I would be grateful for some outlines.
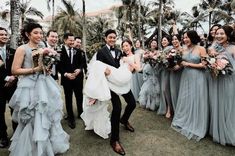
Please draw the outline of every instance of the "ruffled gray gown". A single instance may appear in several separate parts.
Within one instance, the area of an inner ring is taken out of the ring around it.
[[[18,122],[18,126],[12,138],[12,142],[10,148],[10,155],[15,156],[20,156],[18,155],[27,156],[53,156],[58,153],[62,153],[66,152],[69,148],[69,136],[63,129],[60,122],[62,118],[63,112],[62,113],[63,106],[63,102],[61,96],[61,90],[56,81],[50,76],[45,75],[43,74],[37,73],[28,75],[20,76],[17,88],[9,103],[9,106],[14,109],[13,115],[12,117],[14,121]],[[32,52],[30,47],[26,44],[27,45],[23,45],[25,49],[25,53],[23,65],[23,68],[32,68]]]
[[[172,123],[172,127],[177,131],[184,135],[189,139],[195,139],[198,141],[206,135],[208,124],[208,98],[207,83],[205,73],[202,69],[199,69],[187,67],[183,69],[180,82],[180,87],[178,96],[177,105]],[[201,60],[200,56],[196,54],[190,52],[182,56],[184,61],[198,64]]]
[[[149,63],[145,63],[143,69],[143,78],[144,82],[141,88],[139,96],[139,102],[141,107],[152,110],[156,110],[159,106],[160,100],[160,88],[159,79],[159,75],[156,69],[152,67]]]

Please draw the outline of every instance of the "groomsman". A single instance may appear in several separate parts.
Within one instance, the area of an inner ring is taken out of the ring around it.
[[[127,105],[124,112],[120,120],[121,112],[121,103],[120,99],[118,95],[112,91],[111,92],[111,100],[113,108],[111,118],[111,138],[110,143],[112,147],[115,152],[121,155],[125,155],[125,152],[119,141],[119,123],[123,124],[126,130],[131,131],[129,132],[134,132],[134,128],[130,125],[129,121],[128,121],[130,117],[136,106],[136,102],[132,93],[131,90],[126,94],[122,95],[125,100],[127,104]],[[119,63],[122,53],[119,49],[115,48],[116,38],[117,38],[116,31],[111,29],[110,29],[105,32],[105,37],[106,45],[99,50],[98,49],[97,56],[97,60],[101,61],[114,67],[117,68],[121,65]],[[110,70],[106,70],[104,74],[108,75],[112,72]]]
[[[66,33],[65,35],[64,33],[64,44],[62,47],[61,55],[61,59],[59,65],[59,70],[61,74],[61,85],[63,86],[65,97],[65,101],[67,113],[68,117],[67,115],[68,124],[71,129],[73,129],[76,127],[74,115],[73,111],[72,98],[73,92],[74,92],[76,100],[77,110],[78,114],[78,118],[79,118],[83,111],[82,105],[83,101],[83,95],[82,91],[83,87],[83,80],[84,76],[83,71],[83,65],[81,50],[74,48],[74,35],[70,33]]]
[[[17,82],[17,77],[13,76],[11,72],[11,68],[15,52],[15,50],[8,47],[6,45],[8,41],[8,34],[6,29],[1,27],[0,28],[0,63],[1,67],[0,73],[1,77],[0,84],[0,148],[3,148],[8,146],[9,144],[9,140],[7,134],[7,128],[5,120],[5,114],[6,104],[11,98],[16,88]],[[13,122],[12,121],[13,130],[15,130],[17,126],[17,123]],[[12,108],[11,110],[11,114],[13,112]]]
[[[45,46],[46,47],[56,50],[57,50],[56,48],[58,41],[58,33],[54,30],[49,30],[46,35],[46,42],[44,42]],[[53,65],[52,68],[52,72],[51,76],[56,80],[58,80],[58,69],[57,65]]]
[[[74,48],[76,48],[80,50],[82,55],[83,66],[85,74],[87,73],[87,60],[85,52],[83,51],[81,47],[82,43],[82,41],[80,37],[75,37]]]

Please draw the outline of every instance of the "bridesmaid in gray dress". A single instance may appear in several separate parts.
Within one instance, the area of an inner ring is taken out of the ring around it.
[[[206,134],[208,125],[208,105],[207,84],[206,77],[204,72],[205,64],[201,62],[201,57],[206,57],[206,52],[205,48],[197,45],[200,40],[200,38],[197,33],[197,32],[193,30],[188,30],[184,35],[183,41],[186,46],[186,48],[183,53],[183,60],[181,64],[184,68],[182,72],[180,83],[179,96],[178,95],[177,105],[172,123],[172,127],[177,131],[184,135],[189,139],[194,139],[198,141],[203,138]]]
[[[178,65],[177,65],[173,67],[170,72],[170,92],[172,104],[172,111],[174,111],[170,113],[174,114],[172,113],[175,111],[177,102],[179,89],[180,81],[182,70],[182,68]],[[180,42],[180,36],[178,35],[173,35],[172,38],[172,44],[174,48],[176,51],[176,53],[178,53],[182,54],[183,49]]]
[[[143,56],[144,50],[142,49],[142,45],[140,40],[137,40],[135,43],[136,50],[135,50],[134,54],[136,54],[140,56],[141,66],[140,72],[137,72],[133,73],[131,86],[131,90],[133,94],[136,101],[138,101],[139,95],[140,90],[143,83],[142,65],[143,63]]]
[[[217,142],[223,145],[231,145],[235,146],[235,131],[234,133],[235,127],[235,98],[234,94],[235,86],[235,74],[233,71],[232,75],[219,75],[218,80],[218,90],[217,95],[218,103],[213,103],[212,108],[212,112],[211,116],[213,123],[210,128],[212,129],[209,131],[214,133],[209,133],[213,136],[213,141]],[[224,25],[216,31],[216,39],[217,43],[218,43],[224,47],[224,52],[218,55],[221,56],[227,56],[226,57],[232,65],[233,69],[235,69],[235,46],[230,44],[231,42],[235,42],[234,31],[232,27]]]
[[[210,116],[213,116],[213,114],[217,115],[218,114],[218,110],[216,109],[218,104],[218,97],[217,99],[218,93],[218,81],[217,77],[213,77],[209,71],[207,69],[206,73],[208,84],[208,94],[209,100],[208,98],[209,106],[209,112]],[[215,24],[210,28],[209,33],[208,39],[209,41],[208,46],[209,46],[207,50],[209,56],[216,56],[225,50],[221,49],[223,47],[217,43],[215,39],[215,35],[218,28],[222,26],[218,24]],[[215,129],[213,129],[213,125],[218,125],[217,121],[213,121],[213,119],[212,117],[208,118],[210,119],[209,124],[210,124],[209,133],[212,137],[213,135],[213,133],[219,133],[215,131],[217,130]],[[218,126],[214,126],[216,127]]]
[[[171,117],[171,113],[172,105],[170,91],[170,70],[163,67],[162,66],[160,73],[160,104],[158,112],[158,114],[165,115],[166,118],[170,118]],[[163,49],[162,53],[168,54],[169,52],[169,51],[174,47],[170,46],[171,42],[169,37],[165,36],[164,36],[161,41],[161,42]]]

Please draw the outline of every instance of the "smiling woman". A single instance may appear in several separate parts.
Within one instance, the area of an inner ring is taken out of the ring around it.
[[[42,26],[36,23],[30,23],[23,28],[22,35],[28,43],[17,48],[12,67],[12,72],[16,75],[20,76],[17,87],[8,105],[15,110],[11,118],[19,124],[13,136],[11,145],[9,149],[12,156],[18,156],[20,152],[23,155],[34,155],[38,156],[45,155],[53,155],[57,153],[63,153],[67,151],[69,147],[69,136],[63,129],[60,122],[62,117],[63,102],[61,96],[60,88],[58,85],[50,75],[45,75],[42,73],[43,69],[41,64],[35,67],[33,66],[32,53],[33,49],[37,48],[42,38]],[[27,144],[22,144],[23,141]]]

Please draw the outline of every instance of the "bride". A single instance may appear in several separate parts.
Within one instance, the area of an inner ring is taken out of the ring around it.
[[[110,122],[109,113],[107,110],[108,105],[107,101],[111,99],[111,95],[110,90],[120,95],[125,94],[129,92],[131,87],[131,83],[132,73],[140,70],[140,56],[137,54],[133,54],[132,46],[132,42],[129,40],[124,40],[121,45],[123,52],[123,57],[120,61],[120,67],[118,68],[108,65],[100,61],[96,60],[96,53],[93,57],[88,66],[88,72],[89,74],[83,90],[84,97],[83,108],[83,112],[81,116],[85,123],[86,130],[94,130],[94,132],[105,139],[108,138],[108,135],[111,131],[111,126]]]

